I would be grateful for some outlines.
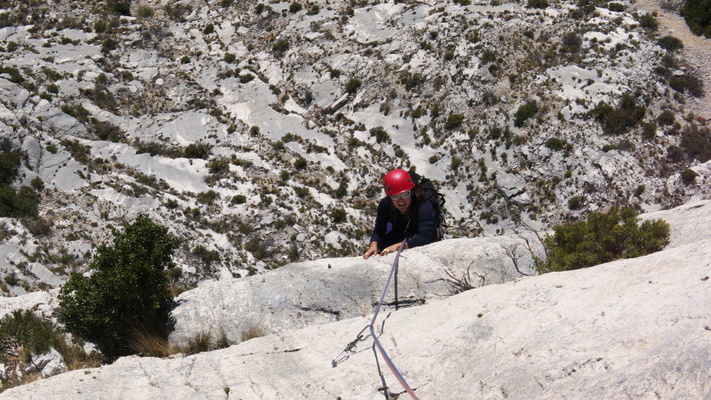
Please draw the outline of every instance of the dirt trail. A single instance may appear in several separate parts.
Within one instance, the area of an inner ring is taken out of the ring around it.
[[[693,98],[687,103],[687,111],[711,121],[711,40],[694,34],[690,31],[683,18],[676,13],[661,9],[662,0],[638,0],[633,4],[633,8],[657,14],[659,23],[659,35],[664,36],[668,35],[678,38],[684,43],[683,56],[688,62],[692,68],[696,70],[696,74],[704,83],[705,96],[699,99]]]

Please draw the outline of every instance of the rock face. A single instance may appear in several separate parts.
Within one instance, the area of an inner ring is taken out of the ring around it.
[[[650,398],[699,399],[711,397],[711,268],[711,202],[701,202],[647,216],[666,219],[672,227],[672,240],[665,250],[645,257],[617,261],[582,270],[542,275],[478,288],[452,296],[436,298],[424,289],[425,305],[381,312],[376,326],[382,345],[420,399],[646,399]],[[332,369],[330,360],[371,321],[366,306],[352,306],[339,321],[320,324],[330,318],[314,319],[300,329],[274,328],[275,333],[216,351],[167,359],[128,357],[102,368],[70,372],[1,393],[1,399],[291,399],[383,399],[371,338],[365,338],[347,360]],[[299,298],[305,305],[308,296],[327,298],[347,310],[348,299],[373,296],[368,286],[379,286],[388,266],[379,260],[367,268],[364,261],[331,259],[287,267],[273,272],[293,279],[295,288],[303,285],[303,292],[290,287],[273,293],[273,297],[252,295],[251,307],[262,311],[282,298],[280,309]],[[196,289],[192,298],[186,294],[176,312],[181,326],[195,325],[184,312],[189,306],[206,327],[223,323],[228,314],[213,311],[220,308],[206,293],[219,297],[250,290],[224,287],[217,284]],[[420,249],[408,250],[401,268],[407,264],[406,285],[418,275],[426,285],[427,258],[459,264],[452,256],[456,241],[447,241]],[[409,397],[380,359],[388,389],[402,398]],[[285,310],[264,320],[288,320]],[[467,242],[470,254],[477,254],[477,243]],[[308,277],[323,276],[322,281],[304,283]],[[265,285],[278,279],[264,275]],[[348,317],[362,311],[363,316]]]
[[[369,315],[380,298],[395,256],[390,255],[366,260],[359,258],[325,259],[290,265],[257,276],[208,282],[179,296],[173,314],[177,322],[172,341],[178,344],[201,332],[209,331],[213,336],[224,334],[231,340],[238,339],[243,330],[256,328],[268,332],[276,332],[361,316]],[[526,251],[526,238],[537,255],[540,251],[533,238],[522,236],[505,236],[484,238],[448,240],[421,248],[404,251],[400,257],[397,283],[399,304],[405,306],[425,304],[433,300],[451,295],[459,283],[474,287],[503,282],[536,273],[528,268],[532,265],[531,252]],[[392,291],[386,299],[386,307],[395,301]],[[517,272],[514,259],[521,270]],[[515,257],[506,256],[513,252]]]

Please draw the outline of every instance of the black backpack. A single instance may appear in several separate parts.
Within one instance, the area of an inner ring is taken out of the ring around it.
[[[409,174],[412,178],[415,184],[421,185],[425,191],[425,196],[432,204],[435,209],[435,223],[433,233],[433,241],[439,241],[443,239],[447,225],[446,220],[446,210],[444,209],[445,199],[443,195],[437,191],[432,180],[420,175],[413,171],[409,171]]]

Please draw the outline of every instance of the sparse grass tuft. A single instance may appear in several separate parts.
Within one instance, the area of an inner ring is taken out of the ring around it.
[[[240,342],[244,342],[256,338],[266,336],[268,333],[265,328],[262,327],[255,324],[248,324],[245,328],[241,330],[239,336]]]

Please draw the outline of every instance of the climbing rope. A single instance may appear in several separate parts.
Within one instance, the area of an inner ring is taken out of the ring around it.
[[[373,347],[380,376],[383,383],[387,399],[388,397],[384,378],[380,372],[380,364],[375,349],[377,349],[385,363],[408,394],[415,400],[419,400],[404,378],[390,358],[375,332],[374,325],[393,277],[396,276],[397,272],[400,255],[403,249],[407,239],[401,244],[395,258],[387,281],[379,302],[370,323],[359,332],[354,340],[346,345],[346,347],[332,359],[332,366],[335,367],[342,362],[349,358],[358,342],[363,341],[369,337],[373,337],[374,341]],[[368,330],[369,334],[365,335]]]

